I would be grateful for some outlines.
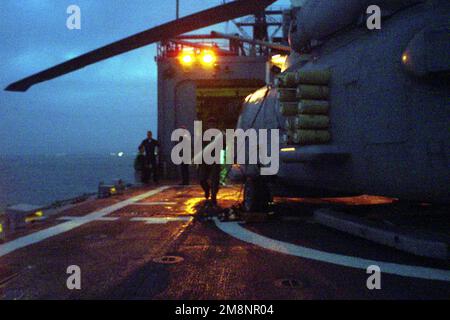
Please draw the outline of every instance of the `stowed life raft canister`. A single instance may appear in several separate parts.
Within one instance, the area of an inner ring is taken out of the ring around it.
[[[302,145],[317,144],[325,144],[331,141],[329,110],[331,105],[328,100],[330,95],[329,87],[329,83],[331,76],[331,70],[319,70],[309,71],[299,70],[294,72],[286,72],[279,75],[275,82],[278,92],[278,96],[280,107],[280,111],[286,118],[286,122],[285,126],[288,133],[282,139],[288,144],[298,144]]]

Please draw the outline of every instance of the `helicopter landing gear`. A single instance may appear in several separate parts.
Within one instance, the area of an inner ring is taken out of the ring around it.
[[[259,178],[247,178],[244,187],[244,191],[243,210],[246,212],[263,212],[267,211],[269,206],[269,202],[271,202],[271,196],[270,191],[266,183]]]

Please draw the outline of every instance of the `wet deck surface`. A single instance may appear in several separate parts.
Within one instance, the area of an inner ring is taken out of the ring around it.
[[[43,222],[37,223],[11,236],[6,243],[0,244],[0,298],[5,299],[272,299],[448,299],[450,295],[450,282],[385,273],[381,274],[382,290],[368,290],[366,286],[368,275],[364,269],[339,265],[339,260],[354,257],[356,262],[369,260],[382,263],[389,262],[402,266],[424,267],[444,277],[450,275],[450,267],[447,262],[417,257],[319,226],[311,220],[310,207],[295,202],[283,201],[275,206],[277,213],[272,219],[263,222],[242,224],[198,220],[196,210],[202,201],[202,193],[197,186],[156,189],[151,196],[131,201],[135,197],[151,190],[135,190],[113,198],[84,203]],[[338,264],[282,253],[283,245],[277,248],[267,248],[271,239],[303,248],[314,249],[321,253],[335,253]],[[228,187],[220,191],[219,204],[225,208],[239,202],[240,187]],[[81,290],[68,290],[66,268],[74,264],[81,268]],[[161,264],[153,260],[167,255],[181,257],[184,261],[174,264]],[[42,235],[60,225],[72,227],[46,238],[41,239]],[[238,239],[232,233],[243,231],[249,239]],[[294,287],[283,285],[282,279],[296,280],[284,284],[295,283]],[[231,233],[221,230],[221,226],[227,227]],[[100,210],[114,206],[109,212]],[[70,224],[81,220],[75,228]],[[263,242],[250,243],[257,238]]]

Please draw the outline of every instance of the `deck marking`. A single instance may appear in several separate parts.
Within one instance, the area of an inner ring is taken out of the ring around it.
[[[62,216],[64,217],[57,218],[57,220],[74,221],[86,220],[84,216]],[[120,217],[101,217],[94,220],[95,221],[105,221],[107,222],[112,221],[116,221],[120,219]],[[93,221],[91,220],[87,221],[89,222]]]
[[[369,265],[376,265],[380,267],[383,273],[391,274],[406,277],[410,277],[423,279],[445,281],[450,282],[450,270],[437,269],[379,261],[321,251],[265,237],[240,226],[238,222],[228,222],[222,223],[215,217],[214,222],[218,228],[229,235],[242,241],[256,245],[269,250],[290,255],[323,262],[337,265],[347,267],[366,270]]]
[[[175,205],[178,203],[176,202],[140,202],[138,203],[134,203],[131,205],[144,206],[150,206],[167,205]]]
[[[130,221],[137,222],[144,222],[147,224],[166,224],[169,222],[174,222],[178,221],[189,222],[192,220],[192,217],[136,217],[131,219],[130,220]]]
[[[57,225],[16,239],[0,245],[0,257],[19,249],[42,241],[48,238],[64,233],[87,223],[94,221],[122,208],[139,201],[157,194],[165,190],[170,188],[170,186],[164,186],[150,191],[126,200],[113,205],[91,213],[83,217],[83,219],[77,219],[63,223]]]

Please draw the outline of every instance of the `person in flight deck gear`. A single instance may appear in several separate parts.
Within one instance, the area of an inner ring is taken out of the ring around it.
[[[145,150],[143,146],[139,146],[139,152],[135,159],[134,164],[135,173],[136,181],[142,183],[148,183],[148,181],[150,177],[150,169],[147,162],[145,155]]]
[[[145,151],[145,155],[147,163],[147,164],[151,166],[151,172],[153,176],[154,183],[158,183],[157,157],[158,150],[159,146],[159,142],[156,140],[152,138],[152,131],[148,131],[147,134],[147,139],[143,140],[139,147],[139,148],[143,147]]]
[[[190,184],[189,173],[189,164],[182,163],[178,166],[180,166],[181,176],[182,180],[181,185],[188,185]],[[183,125],[179,128],[187,130],[187,127]]]
[[[209,200],[211,196],[211,203],[213,206],[217,206],[217,196],[219,189],[220,181],[221,163],[215,163],[210,165],[205,163],[201,163],[199,167],[199,178],[200,184],[203,190],[205,195],[205,199]],[[212,117],[208,119],[205,130],[215,128],[217,128],[217,120]],[[204,148],[211,142],[203,142],[203,148]],[[210,180],[210,183],[207,181]]]

